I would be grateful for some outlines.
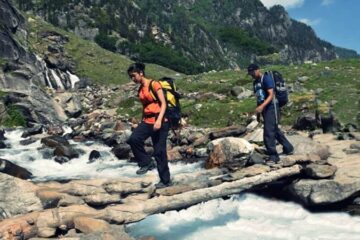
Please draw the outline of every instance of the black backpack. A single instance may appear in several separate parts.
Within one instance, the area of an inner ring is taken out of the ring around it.
[[[275,96],[278,102],[280,108],[284,106],[288,103],[289,100],[288,95],[288,89],[286,85],[285,81],[282,76],[278,71],[268,71],[270,72],[265,72],[265,74],[270,74],[270,76],[273,80],[275,84]]]
[[[156,81],[160,83],[162,87],[167,104],[166,113],[165,111],[165,116],[168,120],[170,124],[170,128],[174,130],[180,128],[181,113],[180,100],[181,96],[177,91],[176,87],[174,83],[174,79],[169,77],[163,77]],[[156,80],[152,80],[150,83],[150,92],[153,96],[156,101],[159,101],[157,94],[154,90],[152,86],[152,82]]]

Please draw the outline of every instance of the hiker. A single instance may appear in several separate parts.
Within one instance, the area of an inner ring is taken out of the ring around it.
[[[155,184],[156,189],[163,188],[171,185],[170,173],[167,158],[166,144],[169,130],[169,122],[164,116],[166,109],[166,101],[160,84],[145,77],[145,65],[142,63],[132,63],[129,67],[127,72],[132,81],[140,85],[138,92],[138,96],[143,106],[143,114],[141,123],[136,127],[127,142],[130,145],[136,161],[137,161],[140,168],[135,172],[139,175],[144,174],[153,169],[157,166],[157,168],[160,179],[159,183]],[[144,148],[144,141],[151,136],[154,149],[154,157],[156,161],[156,165],[149,155],[146,152]],[[149,84],[152,83],[152,87],[157,94],[159,101],[156,101],[150,93]]]
[[[255,64],[250,64],[247,69],[249,74],[253,79],[253,84],[254,92],[257,98],[257,106],[255,110],[257,114],[261,113],[264,121],[264,133],[263,137],[268,156],[267,161],[275,162],[276,163],[280,160],[276,148],[276,139],[283,147],[283,154],[289,155],[293,153],[294,148],[281,131],[278,126],[279,122],[280,115],[280,111],[278,103],[275,96],[275,84],[274,80],[271,76],[271,74],[263,74],[260,70],[259,66]]]

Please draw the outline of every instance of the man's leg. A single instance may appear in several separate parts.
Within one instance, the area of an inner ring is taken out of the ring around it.
[[[138,126],[132,133],[131,137],[126,142],[130,145],[135,158],[140,168],[148,165],[151,163],[151,159],[149,155],[146,152],[144,148],[144,143],[147,138],[151,136],[153,129],[152,130],[152,125],[141,122]]]
[[[167,184],[170,182],[170,173],[168,165],[167,154],[167,149],[166,144],[169,128],[169,123],[167,122],[163,122],[162,125],[161,129],[156,132],[152,135],[152,139],[154,148],[154,156],[157,163],[157,169],[159,174],[160,180],[162,183]]]
[[[263,111],[264,125],[264,143],[267,150],[267,152],[269,156],[269,160],[278,161],[279,157],[276,148],[276,137],[275,139],[277,125],[276,120],[274,106],[271,104],[266,107]]]

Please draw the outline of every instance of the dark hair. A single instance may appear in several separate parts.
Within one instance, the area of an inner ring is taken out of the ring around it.
[[[132,72],[141,73],[141,71],[144,75],[145,77],[145,64],[138,62],[131,64],[128,69],[127,72],[129,74],[134,73]]]

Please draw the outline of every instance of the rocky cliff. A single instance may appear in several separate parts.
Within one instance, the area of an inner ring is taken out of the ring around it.
[[[48,123],[57,123],[61,120],[64,120],[64,111],[53,98],[54,90],[71,88],[71,75],[67,66],[60,70],[59,66],[51,66],[52,61],[58,62],[57,59],[45,59],[46,61],[32,53],[28,44],[28,33],[26,29],[24,17],[19,13],[10,0],[2,0],[0,3],[0,62],[1,66],[0,73],[1,112],[0,119],[1,124],[8,121],[5,125],[12,124],[12,121],[18,121],[14,124]],[[50,33],[45,37],[51,36],[53,40],[58,39]]]
[[[217,69],[240,66],[251,61],[286,63],[300,63],[306,61],[317,61],[333,59],[337,57],[335,46],[318,38],[311,27],[290,18],[284,8],[280,6],[275,6],[268,10],[259,0],[232,0],[224,2],[217,0],[186,0],[164,1],[137,0],[101,1],[93,0],[31,1],[17,0],[19,6],[22,10],[31,11],[54,24],[73,31],[84,38],[94,40],[107,49],[125,54],[135,59],[158,63],[182,72],[191,73],[212,69]]]

